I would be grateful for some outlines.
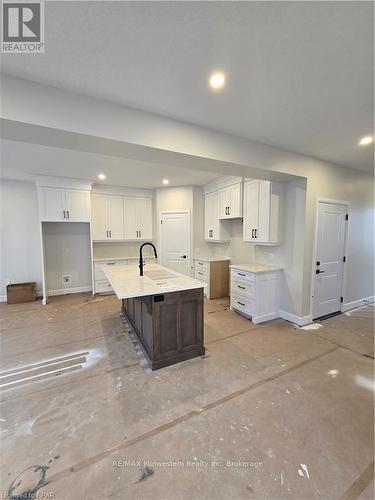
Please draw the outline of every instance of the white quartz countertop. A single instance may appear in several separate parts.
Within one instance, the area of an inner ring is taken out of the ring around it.
[[[232,268],[255,273],[259,273],[266,272],[282,270],[282,267],[272,266],[254,263],[250,264],[233,264],[228,267]]]
[[[113,257],[100,257],[93,258],[94,263],[95,262],[106,261],[110,261],[131,260],[135,259],[139,260],[139,255],[135,255],[133,256]],[[143,258],[144,260],[149,259],[153,259],[156,257],[150,256],[144,256]]]
[[[224,261],[228,261],[232,260],[228,257],[208,257],[196,256],[195,258],[194,256],[194,260],[200,260],[206,262],[212,262]]]
[[[203,288],[205,283],[159,265],[158,264],[148,263],[144,270],[144,276],[139,276],[139,269],[138,265],[130,265],[107,267],[103,268],[103,272],[110,283],[119,299],[123,299],[181,291],[186,290]]]

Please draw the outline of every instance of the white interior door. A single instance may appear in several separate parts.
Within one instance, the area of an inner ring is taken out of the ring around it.
[[[338,204],[319,202],[318,207],[316,258],[314,270],[314,308],[313,319],[340,311],[342,290],[345,242],[345,223],[347,211],[347,206]]]
[[[190,249],[190,227],[189,220],[190,214],[187,212],[165,213],[161,212],[160,217],[161,226],[160,233],[160,248],[161,252],[160,261],[161,265],[186,275],[189,275]]]

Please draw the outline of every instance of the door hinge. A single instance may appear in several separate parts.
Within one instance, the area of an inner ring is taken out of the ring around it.
[[[343,261],[345,264],[346,260],[346,256],[343,257]]]
[[[347,214],[346,213],[345,220],[348,221],[349,215]]]
[[[341,303],[343,303],[343,297],[341,297],[340,300]]]

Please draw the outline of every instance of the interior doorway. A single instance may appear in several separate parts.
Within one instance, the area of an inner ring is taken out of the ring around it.
[[[159,240],[160,256],[160,264],[168,268],[189,276],[190,272],[191,247],[190,240],[190,210],[181,210],[171,212],[167,211],[160,212],[160,236]]]

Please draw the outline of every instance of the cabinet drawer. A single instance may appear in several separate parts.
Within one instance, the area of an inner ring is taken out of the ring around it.
[[[195,277],[196,279],[207,283],[208,281],[208,272],[204,269],[199,269],[195,268]]]
[[[195,260],[195,269],[203,269],[207,271],[209,266],[208,262],[197,260]]]
[[[254,306],[253,308],[254,303],[252,300],[247,297],[232,293],[231,300],[231,304],[232,308],[236,309],[246,314],[251,316],[253,314]]]
[[[255,282],[256,280],[255,273],[249,272],[250,271],[245,271],[238,269],[232,268],[231,273],[232,280],[237,278],[241,280],[246,280],[251,282]]]
[[[109,266],[127,265],[128,261],[127,259],[122,259],[124,260],[110,260],[96,261],[95,264],[95,269],[104,267]]]
[[[113,289],[109,282],[106,280],[102,280],[104,281],[96,281],[95,284],[95,289],[96,293],[106,293],[110,292],[113,293]]]
[[[237,293],[245,296],[251,299],[255,299],[255,283],[236,279],[232,279],[231,288],[232,293]]]

